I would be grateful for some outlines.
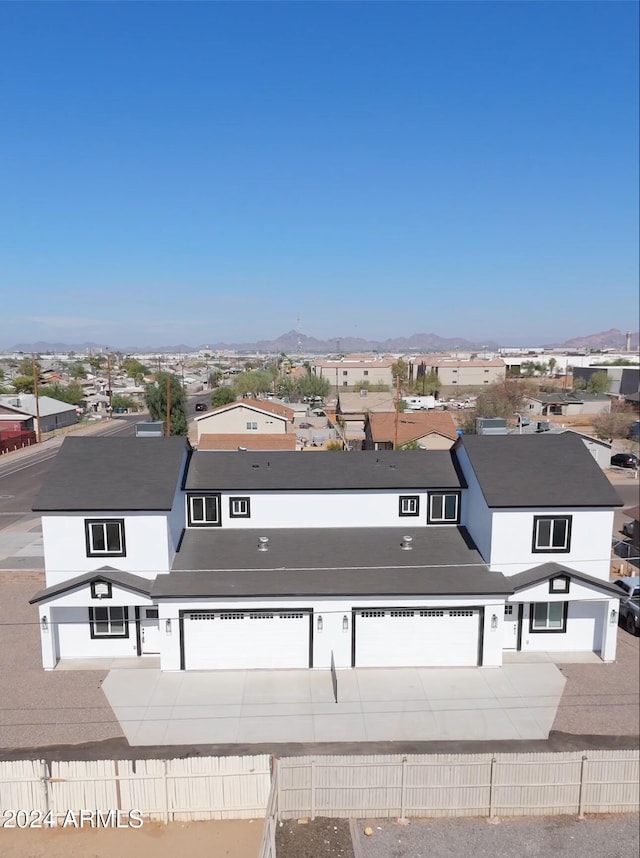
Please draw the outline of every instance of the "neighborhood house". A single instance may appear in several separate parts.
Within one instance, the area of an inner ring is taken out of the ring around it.
[[[157,657],[164,671],[223,669],[438,666],[500,666],[506,651],[596,651],[605,662],[615,660],[619,590],[608,583],[613,514],[621,501],[578,436],[567,434],[536,436],[463,436],[449,449],[299,455],[293,452],[193,451],[184,438],[66,438],[34,508],[41,513],[47,585],[31,599],[37,607],[44,669],[53,669],[60,660],[75,658]]]

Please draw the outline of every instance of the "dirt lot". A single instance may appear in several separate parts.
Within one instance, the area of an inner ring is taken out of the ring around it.
[[[276,844],[277,858],[354,858],[353,845],[348,821],[344,819],[324,818],[317,818],[313,820],[284,820],[277,829]]]
[[[139,829],[85,829],[59,828],[48,830],[0,830],[0,855],[4,858],[120,858],[175,858],[179,856],[208,856],[212,858],[256,858],[261,840],[263,825],[262,820],[229,820],[207,822],[175,823],[165,826],[159,823],[145,822]]]

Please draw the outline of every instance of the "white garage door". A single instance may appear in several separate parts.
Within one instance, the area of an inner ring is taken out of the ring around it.
[[[357,611],[355,625],[355,666],[360,667],[431,666],[474,666],[478,664],[479,642],[479,613],[477,609],[431,608],[410,609],[377,609]]]
[[[281,611],[276,610],[255,612],[241,611],[197,611],[185,612],[183,640],[185,669],[198,670],[215,669],[292,668],[306,668],[310,666],[310,625],[309,612]]]

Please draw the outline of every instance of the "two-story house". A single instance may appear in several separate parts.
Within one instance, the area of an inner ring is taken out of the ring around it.
[[[615,659],[618,593],[607,581],[614,509],[622,503],[578,437],[462,437],[451,450],[316,454],[189,451],[181,439],[68,439],[34,508],[42,512],[47,586],[31,600],[38,605],[44,667],[52,669],[60,658],[159,654],[162,670],[428,666],[499,666],[505,650],[598,651],[605,662]]]

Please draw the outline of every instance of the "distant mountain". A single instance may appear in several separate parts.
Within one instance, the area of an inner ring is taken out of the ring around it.
[[[559,347],[589,349],[600,349],[605,348],[624,349],[626,342],[626,333],[618,329],[612,329],[607,331],[570,339],[561,344]],[[631,335],[631,349],[638,349],[640,340],[640,334],[636,332]]]
[[[488,340],[474,342],[463,338],[445,338],[433,333],[417,333],[404,337],[389,338],[381,341],[354,337],[336,337],[323,340],[308,336],[295,330],[291,330],[273,339],[239,343],[223,342],[212,342],[195,347],[183,343],[169,346],[144,346],[134,345],[110,349],[124,353],[189,354],[201,349],[216,351],[228,350],[243,353],[280,353],[295,354],[298,350],[303,353],[320,354],[360,352],[405,353],[413,351],[420,352],[467,351],[494,350],[498,348],[496,342]],[[552,347],[572,349],[624,349],[626,337],[625,333],[617,328],[604,332],[573,338],[561,343],[548,344]],[[107,346],[92,342],[77,344],[40,342],[11,345],[9,351],[40,354],[97,351],[106,352]],[[637,349],[639,345],[639,333],[632,334],[632,348]]]
[[[492,342],[474,343],[463,338],[444,338],[432,333],[418,333],[407,337],[391,338],[381,341],[352,337],[339,337],[323,340],[308,336],[294,329],[272,340],[263,340],[252,343],[232,343],[218,342],[209,344],[209,348],[216,351],[223,350],[250,351],[277,353],[294,353],[299,349],[302,353],[366,352],[447,351],[455,349],[467,350],[481,348],[494,349],[498,346]]]

